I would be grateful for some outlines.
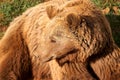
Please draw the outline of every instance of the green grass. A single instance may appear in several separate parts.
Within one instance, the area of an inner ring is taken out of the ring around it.
[[[41,0],[14,0],[10,1],[5,2],[7,1],[4,2],[1,2],[0,5],[0,15],[2,15],[0,18],[0,25],[5,26],[3,25],[8,25],[13,19],[14,18],[19,15],[26,10],[26,9],[39,3],[43,1]]]
[[[112,8],[114,6],[119,6],[120,8],[120,2],[117,0],[92,0],[93,2],[94,3],[99,7],[103,9],[107,7]]]
[[[120,15],[117,15],[110,14],[106,15],[106,16],[110,24],[112,31],[113,36],[116,44],[120,47]]]

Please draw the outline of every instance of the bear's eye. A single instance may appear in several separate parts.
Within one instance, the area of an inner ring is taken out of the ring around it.
[[[55,43],[56,43],[56,39],[54,37],[50,37],[50,42]]]
[[[56,40],[53,39],[49,40],[53,43],[56,43]]]
[[[86,20],[83,18],[82,18],[80,23],[80,27],[83,27],[87,25]]]

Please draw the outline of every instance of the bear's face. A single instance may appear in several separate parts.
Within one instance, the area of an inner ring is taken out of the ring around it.
[[[89,9],[86,13],[82,14],[82,10],[80,7],[80,6],[69,7],[64,10],[60,9],[60,10],[52,6],[48,8],[47,13],[50,20],[47,24],[46,22],[46,27],[44,28],[42,33],[39,35],[41,35],[39,41],[40,39],[40,42],[37,50],[38,50],[36,54],[35,52],[35,55],[40,56],[41,60],[44,61],[48,61],[52,59],[55,59],[60,58],[65,56],[69,56],[66,54],[74,54],[78,55],[79,60],[84,61],[90,56],[94,54],[96,54],[102,50],[106,44],[109,38],[109,32],[106,27],[106,24],[104,23],[105,19],[99,11],[96,15],[96,13],[92,13],[95,11],[89,11]],[[68,12],[68,9],[72,11]],[[85,14],[88,13],[90,14]]]
[[[71,54],[77,52],[75,51],[79,50],[79,46],[78,41],[76,38],[76,37],[73,33],[71,29],[72,29],[70,25],[76,25],[77,25],[76,21],[75,24],[72,23],[72,20],[76,19],[76,16],[73,14],[68,15],[66,18],[61,18],[59,17],[51,20],[44,29],[44,33],[42,33],[41,41],[41,45],[40,49],[41,53],[40,54],[43,61],[48,61],[55,58],[60,58],[66,56],[67,54]],[[69,19],[67,18],[71,18],[71,21],[70,19],[66,21],[66,19]]]
[[[69,54],[75,54],[79,52],[80,54],[80,55],[84,56],[82,55],[87,55],[87,53],[85,53],[85,51],[87,48],[89,52],[89,49],[88,48],[90,47],[92,34],[91,28],[86,28],[89,27],[93,26],[94,25],[89,25],[88,27],[88,21],[79,15],[78,15],[74,13],[70,13],[66,15],[60,17],[60,16],[55,17],[48,22],[46,26],[43,30],[44,32],[41,33],[40,43],[38,51],[38,53],[34,54],[40,56],[42,61],[44,62],[49,61],[53,59],[59,59],[68,55]]]

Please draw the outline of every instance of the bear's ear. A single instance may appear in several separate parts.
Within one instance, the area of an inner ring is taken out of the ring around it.
[[[60,10],[56,8],[58,7],[51,5],[50,5],[46,7],[47,14],[50,19],[52,19],[55,15],[56,17],[56,15],[59,11]]]
[[[69,25],[74,26],[78,25],[79,21],[79,18],[76,14],[72,13],[70,14],[68,14],[66,18]]]

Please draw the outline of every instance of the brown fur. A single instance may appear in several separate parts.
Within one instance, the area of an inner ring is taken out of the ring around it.
[[[34,7],[29,9],[21,15],[14,20],[10,25],[4,36],[0,42],[0,80],[25,80],[30,79],[39,80],[43,79],[48,80],[46,79],[50,80],[51,79],[50,72],[49,68],[47,63],[41,64],[41,61],[37,57],[33,55],[35,47],[38,46],[38,43],[36,44],[37,41],[35,41],[36,39],[39,40],[40,36],[39,37],[38,35],[42,29],[43,28],[44,28],[46,24],[49,20],[49,19],[46,13],[46,7],[50,5],[50,4],[58,6],[64,3],[65,2],[61,0],[61,2],[55,1],[51,1],[40,4]],[[40,21],[43,20],[45,21]],[[36,31],[37,28],[37,33]],[[34,36],[35,34],[36,36]],[[38,37],[36,37],[37,35]],[[47,19],[44,19],[45,18]]]
[[[109,24],[106,19],[103,15],[100,10],[99,10],[88,0],[83,0],[79,1],[77,0],[73,0],[75,1],[70,1],[67,3],[58,8],[57,10],[53,12],[52,8],[48,9],[49,10],[48,15],[53,15],[51,16],[50,16],[51,20],[50,22],[44,30],[49,33],[45,33],[43,38],[45,38],[42,43],[46,43],[44,49],[45,51],[41,54],[43,54],[43,58],[46,62],[52,59],[57,59],[49,62],[51,70],[51,73],[54,80],[80,80],[80,79],[85,80],[89,80],[94,79],[91,77],[102,80],[118,80],[120,79],[119,74],[120,76],[120,63],[119,59],[120,55],[120,49],[115,45],[112,37],[111,30]],[[54,27],[53,31],[48,27]],[[61,47],[61,43],[65,44],[65,45]],[[44,56],[44,53],[48,53],[46,54]],[[57,75],[59,76],[54,76]]]
[[[2,39],[0,43],[0,80],[26,80],[30,79],[35,80],[52,80],[50,79],[57,80],[92,80],[96,79],[105,80],[110,80],[119,79],[120,70],[119,59],[120,55],[119,50],[116,45],[114,45],[110,28],[108,23],[106,19],[98,9],[88,0],[70,0],[72,1],[66,0],[53,0],[46,2],[29,9],[24,13],[20,16],[15,19],[11,24],[5,35]]]

